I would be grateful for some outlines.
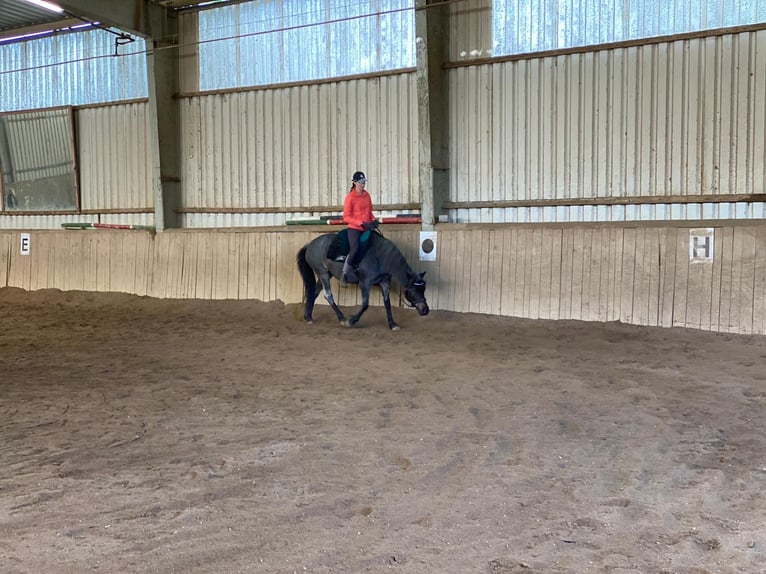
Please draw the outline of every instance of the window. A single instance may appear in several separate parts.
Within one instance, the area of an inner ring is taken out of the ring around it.
[[[411,67],[415,65],[415,28],[414,5],[413,0],[259,0],[200,12],[200,84],[202,89],[216,89],[304,81],[360,74]]]
[[[498,56],[593,45],[766,22],[766,0],[584,0],[493,0],[493,55]]]
[[[119,47],[119,56],[114,56],[115,47],[113,35],[102,30],[86,30],[0,45],[0,110],[5,111],[80,105],[143,98],[148,96],[145,48],[145,41],[137,37],[135,42]]]
[[[77,209],[77,183],[73,137],[73,113],[71,108],[4,114],[0,116],[0,188],[3,200],[2,206],[4,211],[56,211]]]

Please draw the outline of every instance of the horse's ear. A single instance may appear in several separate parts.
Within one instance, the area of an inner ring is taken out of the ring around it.
[[[419,276],[422,280],[426,274],[425,270],[424,272],[420,273]]]

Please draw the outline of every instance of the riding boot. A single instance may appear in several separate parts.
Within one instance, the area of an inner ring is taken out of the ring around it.
[[[347,287],[349,275],[351,270],[352,269],[347,258],[344,262],[343,269],[340,280],[340,287],[344,288]]]

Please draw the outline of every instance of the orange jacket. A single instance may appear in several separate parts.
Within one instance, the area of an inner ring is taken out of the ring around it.
[[[364,230],[363,224],[374,221],[375,217],[372,211],[372,201],[369,193],[365,190],[361,195],[354,189],[349,192],[346,197],[344,202],[343,217],[349,228],[359,230]]]

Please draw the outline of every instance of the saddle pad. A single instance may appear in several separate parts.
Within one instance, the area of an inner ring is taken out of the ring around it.
[[[337,261],[344,260],[348,254],[350,249],[347,234],[348,229],[343,229],[336,234],[336,237],[330,245],[327,255],[328,259]],[[360,237],[360,248],[357,261],[361,261],[368,247],[371,234],[371,230],[365,230]]]

